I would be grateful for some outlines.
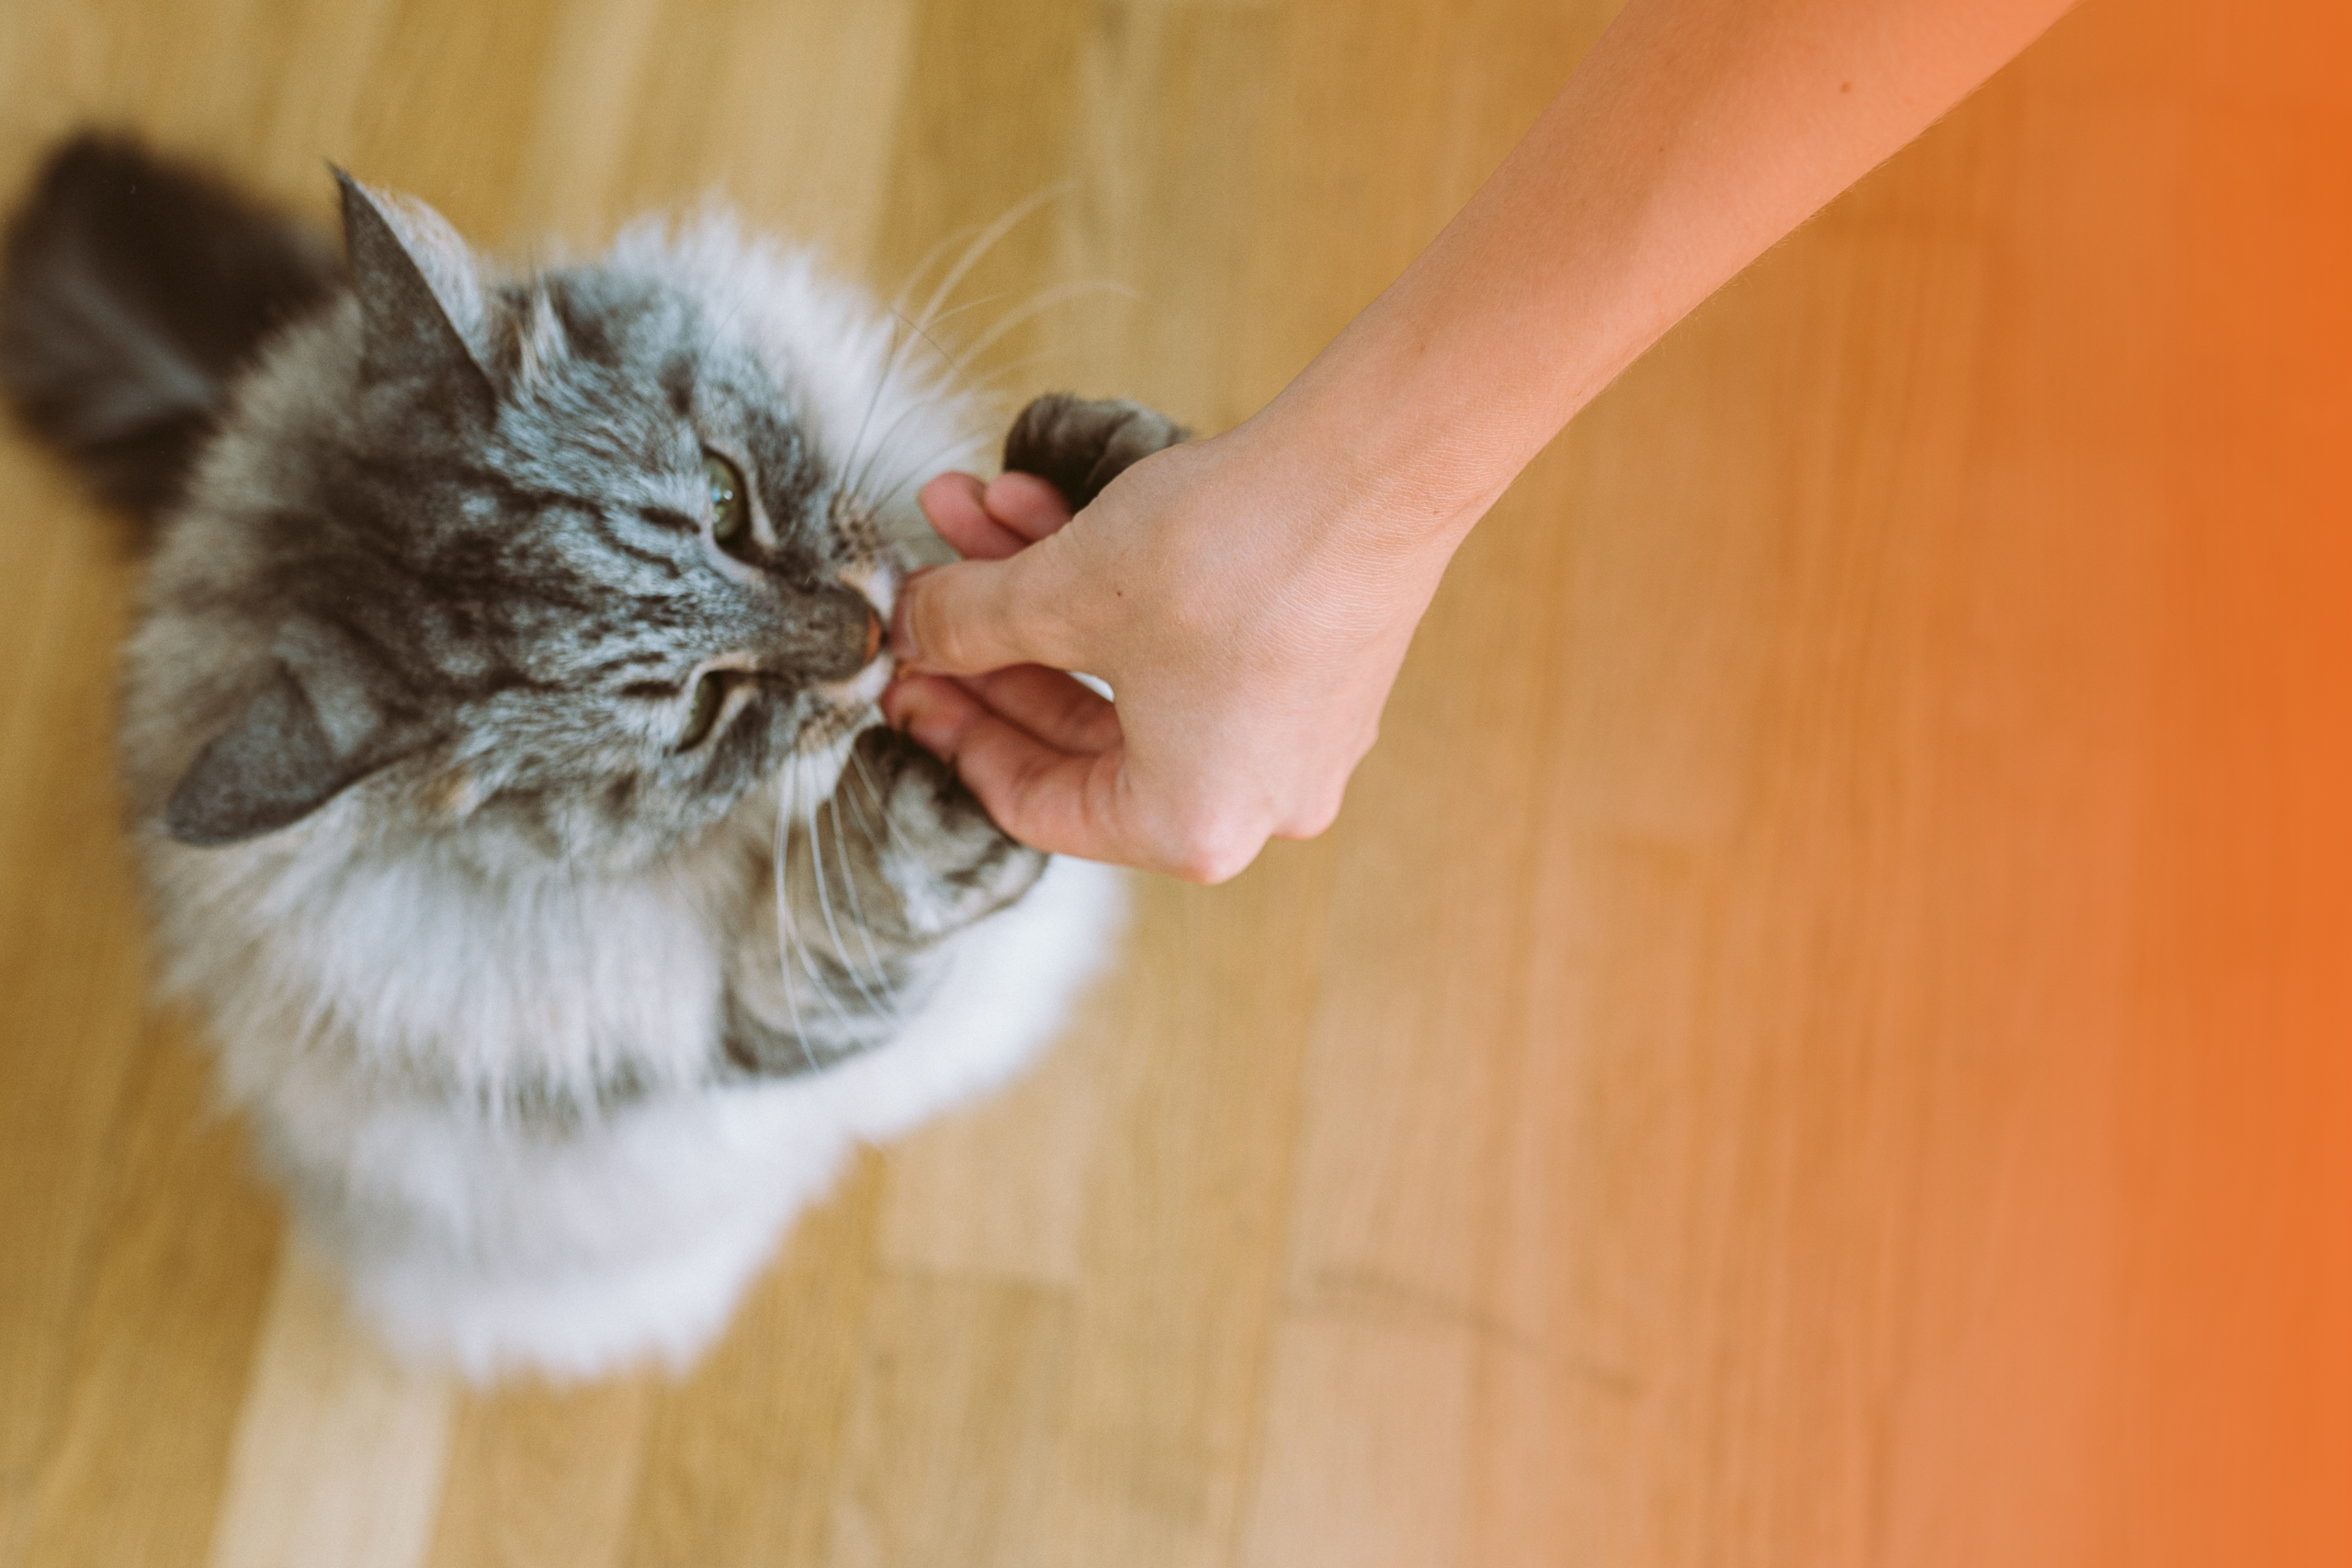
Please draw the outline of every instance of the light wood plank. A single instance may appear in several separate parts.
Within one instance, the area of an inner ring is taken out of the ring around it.
[[[1132,965],[1112,995],[1115,1031],[1136,1065],[1126,1098],[1107,1119],[1082,1245],[1089,1275],[1075,1296],[1069,1399],[1033,1545],[1037,1560],[1050,1563],[1199,1564],[1229,1562],[1253,1456],[1279,1267],[1283,1192],[1295,1134],[1299,1066],[1317,993],[1315,964],[1327,911],[1326,846],[1281,846],[1245,876],[1217,893],[1156,884],[1141,898]]]
[[[20,526],[0,535],[0,578],[25,592],[25,610],[0,633],[0,995],[10,998],[9,1086],[0,1103],[0,1257],[41,1262],[0,1271],[0,1472],[8,1491],[23,1485],[60,1419],[76,1319],[87,1297],[96,1230],[115,1179],[113,1135],[133,1066],[147,981],[136,937],[130,869],[114,821],[110,749],[101,728],[111,699],[108,647],[124,624],[123,579],[116,541],[66,495],[61,475],[37,469],[28,456],[11,452],[6,463],[12,491],[24,498]]]
[[[1468,1488],[1475,1334],[1453,1323],[1396,1324],[1295,1314],[1279,1337],[1261,1461],[1237,1561],[1244,1568],[1407,1568],[1410,1565],[1462,1562]]]
[[[125,1105],[104,1154],[109,1171],[86,1288],[76,1303],[63,1395],[46,1450],[40,1454],[22,1538],[23,1562],[43,1568],[139,1568],[191,1562],[200,1557],[215,1519],[277,1247],[279,1221],[250,1176],[241,1127],[210,1110],[207,1067],[181,1030],[152,1023],[141,1031]],[[12,1257],[11,1270],[38,1265]]]
[[[844,1463],[835,1497],[824,1562],[842,1568],[955,1561],[977,1568],[1007,1568],[1034,1561],[1036,1500],[1046,1468],[1069,1366],[1069,1303],[1063,1292],[1027,1285],[963,1281],[906,1270],[881,1280],[871,1301],[858,1400],[843,1436]]]
[[[1027,1076],[991,1100],[919,1131],[888,1151],[878,1256],[885,1267],[1069,1290],[1086,1276],[1083,1240],[1091,1176],[1117,1107],[1126,1099],[1137,1066],[1131,1042],[1118,1037],[1114,1002],[1097,996],[1076,1020],[1067,1037]]]
[[[600,200],[586,208],[575,197],[532,196],[523,209],[535,220],[565,230],[589,215],[605,226],[647,210],[679,210],[715,194],[735,203],[752,224],[826,246],[840,266],[865,276],[883,223],[898,126],[922,15],[913,0],[842,6],[803,0],[783,5],[741,1],[721,6],[673,3],[634,23],[632,36],[609,39],[601,64],[584,77],[567,61],[550,71],[528,187],[553,193],[587,189],[582,181],[602,173]],[[604,85],[623,71],[633,71],[637,92],[607,95]],[[571,199],[573,209],[537,204]]]
[[[655,1378],[643,1373],[576,1388],[552,1389],[537,1383],[460,1394],[431,1550],[424,1560],[433,1568],[608,1568],[620,1559],[635,1494]]]
[[[879,1170],[867,1160],[830,1201],[802,1218],[781,1260],[745,1303],[725,1338],[686,1379],[656,1383],[645,1421],[636,1495],[622,1535],[621,1562],[640,1568],[690,1562],[713,1568],[820,1562],[827,1546],[834,1496],[845,1461],[843,1437],[865,1373],[864,1336],[875,1289],[873,1259],[879,1199]]]
[[[240,1420],[221,1511],[208,1560],[212,1568],[301,1568],[328,1562],[360,1568],[414,1568],[424,1558],[441,1487],[455,1393],[447,1375],[401,1368],[365,1328],[350,1319],[338,1284],[325,1261],[296,1245],[281,1261]]]

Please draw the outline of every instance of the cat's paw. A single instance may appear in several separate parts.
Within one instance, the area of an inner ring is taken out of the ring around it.
[[[1035,475],[1055,485],[1075,513],[1089,504],[1126,468],[1144,457],[1190,438],[1190,433],[1150,408],[1123,400],[1085,400],[1067,392],[1040,396],[1023,409],[1006,435],[1003,468]]]
[[[868,911],[878,934],[896,946],[920,947],[950,934],[1021,897],[1043,873],[1048,857],[1006,836],[947,765],[902,734],[879,727],[861,734],[827,811],[843,843],[857,845],[864,870],[876,881],[879,908]]]

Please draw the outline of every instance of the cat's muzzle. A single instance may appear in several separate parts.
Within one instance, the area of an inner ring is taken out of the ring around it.
[[[850,681],[874,662],[882,651],[885,636],[882,615],[866,596],[847,586],[821,588],[801,599],[792,618],[795,623],[779,639],[773,657],[796,664],[817,682],[829,684]]]
[[[887,650],[887,624],[899,584],[899,573],[887,557],[865,560],[839,573],[840,587],[820,592],[834,641],[827,658],[807,660],[800,667],[812,678],[817,693],[839,710],[859,710],[878,700],[892,677],[895,666]]]

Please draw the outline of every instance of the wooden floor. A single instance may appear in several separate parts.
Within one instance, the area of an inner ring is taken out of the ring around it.
[[[1148,887],[1127,961],[1042,1072],[998,1101],[860,1163],[693,1377],[476,1394],[388,1366],[284,1235],[184,1022],[154,1015],[110,778],[111,666],[135,570],[62,473],[13,438],[0,461],[0,1568],[724,1565],[2257,1564],[2352,1562],[2352,679],[2344,23],[2286,11],[2093,0],[2010,72],[1691,319],[1555,443],[1470,542],[1430,615],[1339,829],[1219,889]],[[1608,17],[1601,0],[13,0],[0,10],[0,193],[69,125],[128,122],[324,216],[324,157],[427,197],[482,242],[523,250],[717,190],[889,289],[939,241],[1055,186],[974,277],[969,323],[1089,281],[983,355],[1011,400],[1057,384],[1145,397],[1212,429],[1254,409],[1401,265],[1499,156]]]

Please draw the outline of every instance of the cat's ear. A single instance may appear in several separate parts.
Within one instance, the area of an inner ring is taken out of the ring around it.
[[[178,783],[164,810],[164,827],[174,839],[198,847],[212,847],[242,841],[292,825],[356,783],[410,751],[423,738],[416,728],[372,696],[357,654],[331,634],[313,629],[281,637],[273,658],[270,679],[232,722],[203,749]]]
[[[368,382],[426,382],[434,385],[454,412],[487,420],[495,402],[491,382],[469,347],[465,328],[478,324],[483,309],[478,282],[461,240],[431,210],[417,207],[394,217],[376,196],[337,167],[345,242],[353,285],[363,320],[363,376]]]

